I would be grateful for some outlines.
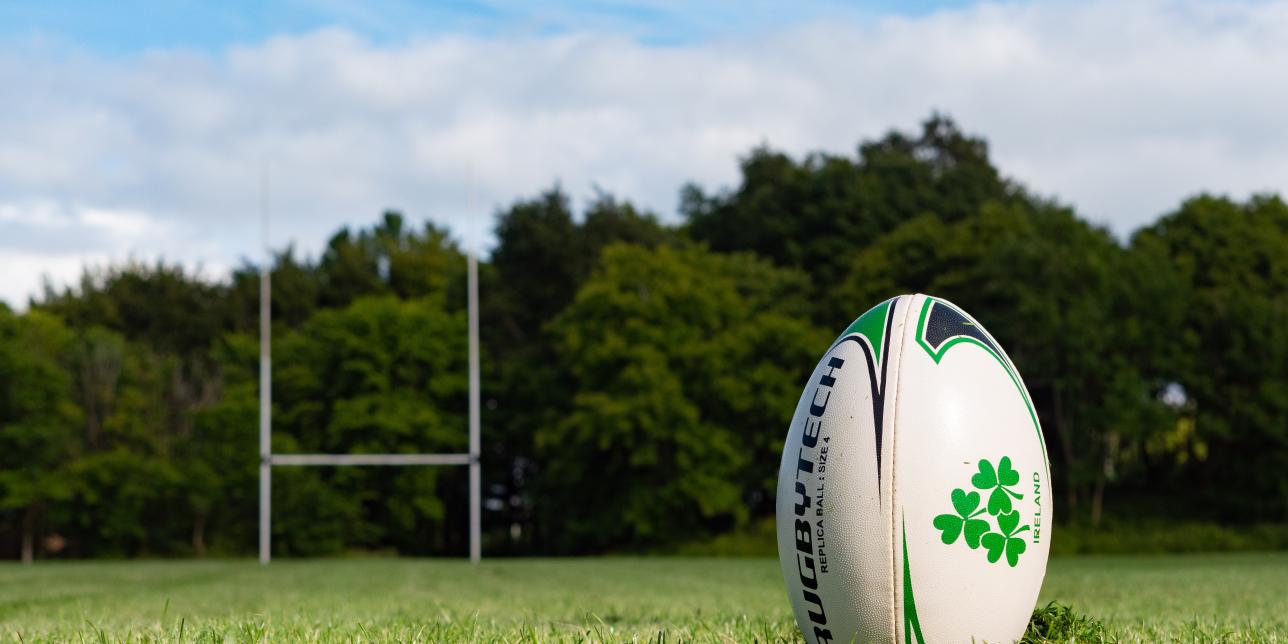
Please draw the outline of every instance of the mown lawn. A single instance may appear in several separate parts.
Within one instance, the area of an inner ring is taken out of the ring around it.
[[[275,562],[269,569],[247,561],[41,563],[29,569],[6,563],[0,567],[0,637],[28,642],[52,640],[319,641],[570,641],[601,640],[798,641],[775,561],[759,559],[609,558],[487,561],[477,568],[460,561],[377,559]],[[1128,641],[1288,641],[1288,554],[1227,554],[1147,557],[1083,557],[1052,560],[1041,602],[1057,600],[1086,615],[1103,619],[1110,635]]]

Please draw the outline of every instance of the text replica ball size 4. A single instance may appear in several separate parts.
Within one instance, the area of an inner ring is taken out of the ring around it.
[[[1051,531],[1050,471],[1040,427],[1029,395],[1011,360],[978,322],[946,300],[918,294],[895,297],[862,314],[831,346],[811,375],[792,420],[781,463],[777,495],[777,537],[782,569],[797,622],[808,642],[1014,642],[1023,635],[1045,575]]]

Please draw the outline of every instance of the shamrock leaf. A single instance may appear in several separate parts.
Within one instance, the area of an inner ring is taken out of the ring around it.
[[[963,519],[957,515],[949,514],[942,514],[935,517],[933,521],[934,527],[942,531],[941,540],[944,544],[950,544],[954,543],[963,530]]]
[[[990,533],[983,535],[981,542],[987,550],[989,563],[996,563],[1004,552],[1011,567],[1015,567],[1018,563],[1019,556],[1026,551],[1027,545],[1023,539],[1014,536],[1029,529],[1029,525],[1019,526],[1019,512],[1010,512],[997,516],[997,522],[1000,533]]]
[[[987,459],[981,459],[978,465],[979,472],[973,475],[971,479],[972,484],[977,488],[983,490],[987,490],[997,486],[997,479],[996,474],[992,465]]]
[[[1014,533],[1019,520],[1019,512],[1009,512],[1011,513],[1002,514],[997,517],[998,528],[1004,535],[1009,536]]]
[[[987,522],[973,518],[985,511],[979,508],[981,498],[978,492],[972,491],[968,493],[962,489],[958,488],[953,490],[950,496],[956,514],[943,514],[936,516],[933,520],[933,525],[942,532],[941,541],[946,544],[953,544],[965,529],[967,544],[973,549],[978,546],[979,536],[982,532],[987,531]],[[983,524],[982,530],[978,524]]]
[[[1011,500],[1004,488],[1000,486],[994,489],[990,495],[987,509],[989,514],[999,516],[1011,512],[1012,508]]]
[[[1010,457],[1004,456],[1000,461],[997,470],[997,477],[998,483],[1002,486],[1012,486],[1017,485],[1020,479],[1019,473],[1012,468]]]
[[[957,488],[951,492],[951,499],[954,507],[959,515],[963,517],[968,517],[974,512],[979,505],[980,501],[980,496],[978,492],[973,491],[966,493],[963,489]]]
[[[991,563],[996,563],[1000,558],[1006,546],[1007,538],[1000,533],[990,532],[982,536],[981,543],[987,551],[987,560]]]
[[[977,549],[981,541],[981,536],[988,532],[990,527],[988,521],[981,519],[967,519],[964,526],[965,542],[972,549]]]
[[[1025,552],[1026,548],[1026,543],[1023,539],[1017,538],[1007,538],[1005,547],[1008,563],[1011,567],[1015,567],[1018,562],[1019,555]]]

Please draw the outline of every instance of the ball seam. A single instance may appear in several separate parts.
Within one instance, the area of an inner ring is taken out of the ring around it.
[[[890,493],[890,545],[892,574],[891,579],[891,609],[890,614],[891,640],[897,642],[898,630],[898,601],[900,584],[896,583],[898,579],[899,573],[896,532],[897,531],[896,510],[898,495],[896,484],[896,476],[898,465],[899,422],[899,412],[901,407],[902,363],[905,346],[908,313],[912,310],[916,295],[907,298],[908,302],[904,309],[903,316],[898,328],[899,338],[897,362],[894,371],[895,382],[894,393],[894,407],[890,429],[891,464],[889,469],[891,478]],[[905,298],[896,299],[896,306]]]

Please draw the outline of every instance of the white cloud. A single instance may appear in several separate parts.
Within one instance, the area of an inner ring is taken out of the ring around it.
[[[365,225],[387,206],[446,223],[472,248],[489,247],[492,209],[560,181],[579,199],[595,184],[672,217],[680,184],[691,179],[713,188],[737,181],[736,157],[762,141],[797,154],[816,148],[849,155],[858,141],[894,127],[910,128],[936,108],[988,139],[1001,169],[1038,191],[1072,203],[1085,215],[1126,234],[1200,189],[1244,195],[1259,190],[1288,191],[1288,6],[1283,2],[1213,3],[1191,2],[988,4],[912,18],[822,22],[680,46],[647,46],[619,36],[588,34],[502,39],[439,37],[381,46],[339,29],[276,39],[211,55],[169,49],[109,58],[35,42],[0,51],[0,263],[4,298],[15,304],[37,287],[40,273],[67,280],[82,261],[161,256],[214,270],[259,252],[257,210],[261,166],[270,166],[275,244],[292,239],[312,253],[339,224]]]
[[[0,281],[0,300],[17,309],[25,309],[29,296],[37,292],[43,278],[55,284],[74,284],[80,275],[84,265],[101,265],[107,258],[101,255],[83,254],[70,254],[32,253],[19,250],[5,250],[0,253],[5,272],[5,279]]]
[[[153,262],[163,258],[168,263],[178,263],[199,274],[215,280],[226,275],[233,265],[223,257],[220,248],[187,229],[181,218],[160,219],[138,211],[105,209],[45,200],[34,200],[18,203],[0,203],[0,283],[0,299],[17,308],[24,308],[30,295],[37,293],[46,281],[57,288],[77,282],[85,269],[97,270],[119,261]]]
[[[170,227],[168,223],[155,221],[143,213],[127,211],[116,211],[91,208],[87,208],[80,213],[79,220],[85,225],[99,230],[111,237],[133,240],[150,233],[154,234],[163,233]]]

